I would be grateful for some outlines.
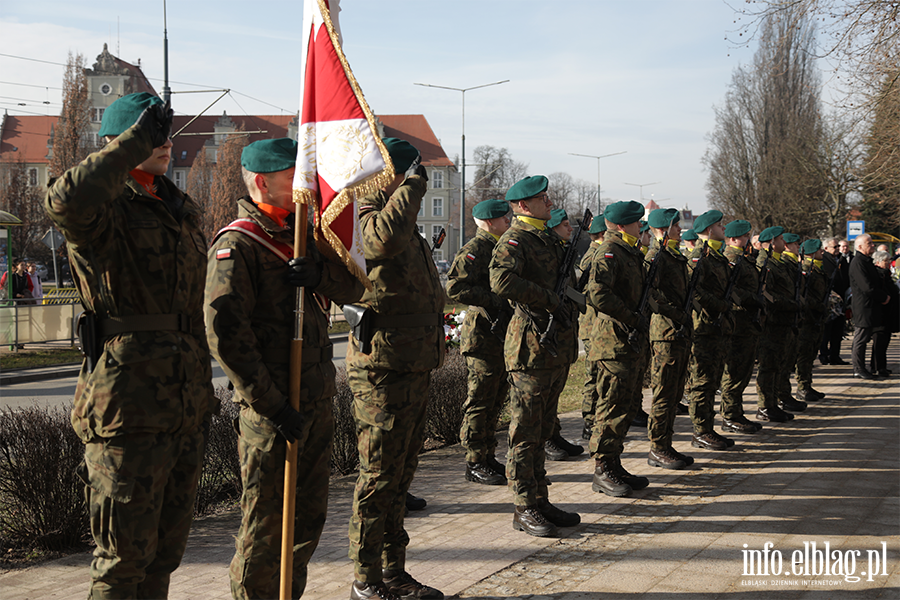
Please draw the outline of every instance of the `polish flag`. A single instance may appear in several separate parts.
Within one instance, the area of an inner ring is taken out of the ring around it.
[[[351,70],[341,46],[341,35],[338,20],[339,0],[305,0],[304,7],[301,69],[300,125],[298,135],[299,146],[293,185],[294,201],[315,207],[315,235],[318,247],[323,253],[339,260],[371,290],[371,284],[367,277],[358,214],[357,199],[384,187],[394,177],[394,169],[388,153],[377,132],[375,119]]]

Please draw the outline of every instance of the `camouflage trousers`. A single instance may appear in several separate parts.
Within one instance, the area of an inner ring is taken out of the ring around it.
[[[635,417],[641,404],[643,378],[649,359],[649,352],[643,352],[638,359],[628,362],[605,360],[597,361],[597,379],[598,399],[593,428],[589,446],[591,456],[595,458],[614,458],[620,456],[624,448],[624,441],[631,423]]]
[[[716,392],[721,382],[724,366],[727,337],[723,335],[695,335],[689,365],[690,376],[687,396],[689,405],[689,411],[694,434],[699,435],[713,431],[715,413],[714,408]]]
[[[354,396],[353,408],[357,431],[360,466],[354,494],[349,533],[350,543],[349,556],[354,562],[355,579],[362,582],[377,582],[382,580],[382,569],[404,569],[409,536],[404,528],[405,500],[418,464],[418,456],[423,444],[424,422],[430,382],[430,372],[399,372],[390,370],[349,368],[347,381]]]
[[[242,521],[236,540],[236,551],[230,566],[232,596],[237,600],[278,597],[280,585],[280,563],[283,515],[286,441],[277,433],[271,422],[248,407],[242,407],[240,416],[238,445],[243,489],[241,500]],[[324,399],[303,410],[306,419],[303,436],[298,442],[297,473],[291,598],[299,598],[305,589],[308,563],[319,541],[326,518],[334,421],[330,399]]]
[[[511,421],[509,429],[509,449],[506,472],[509,488],[513,493],[515,506],[535,506],[539,498],[548,498],[548,483],[546,478],[544,444],[552,435],[556,419],[559,396],[565,385],[569,368],[565,366],[548,369],[538,369],[526,371],[513,371],[509,373]]]
[[[466,401],[463,407],[464,415],[460,432],[461,443],[466,452],[466,461],[472,463],[482,463],[489,457],[494,455],[496,448],[496,428],[501,410],[508,396],[509,384],[502,356],[497,357],[479,356],[466,354],[468,392]]]
[[[597,388],[598,362],[587,359],[590,353],[591,339],[583,340],[585,351],[584,359],[585,363],[586,378],[583,387],[583,399],[581,409],[584,422],[585,428],[589,429],[593,428],[597,402],[599,396]]]
[[[807,392],[812,386],[812,378],[813,364],[820,346],[824,330],[824,322],[814,321],[803,321],[799,331],[795,377],[799,391]]]
[[[759,338],[759,335],[731,336],[727,343],[721,386],[722,393],[720,407],[721,414],[724,419],[733,420],[738,419],[744,415],[743,404],[743,393],[751,380],[757,353]]]
[[[788,394],[790,394],[790,371],[794,364],[792,348],[796,346],[795,336],[790,326],[767,324],[759,341],[756,383],[759,408],[771,409],[777,406],[780,392],[783,392],[783,384],[779,387],[779,380],[783,371],[787,374],[787,380]]]
[[[92,536],[96,544],[91,569],[90,599],[122,599],[167,598],[171,574],[181,562],[190,529],[208,430],[208,420],[205,427],[178,434],[129,434],[86,444],[84,461],[76,471],[85,484],[85,498],[89,511]]]
[[[652,342],[651,373],[651,385],[653,396],[648,422],[648,437],[653,449],[662,449],[671,447],[674,433],[674,422],[679,402],[683,399],[691,346],[690,340]]]
[[[778,366],[779,367],[776,382],[776,391],[778,400],[781,401],[793,398],[791,378],[797,360],[798,344],[798,334],[789,327],[788,330],[789,334],[784,343],[783,350],[783,356]]]

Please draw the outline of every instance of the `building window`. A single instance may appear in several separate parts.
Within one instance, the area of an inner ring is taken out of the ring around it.
[[[436,197],[432,199],[432,217],[443,217],[443,198]]]
[[[104,83],[100,86],[99,90],[101,94],[105,96],[110,94],[112,90],[111,86],[107,83]]]
[[[96,107],[92,109],[92,122],[98,123],[102,121],[102,117],[106,108],[100,107]]]
[[[174,178],[174,182],[179,189],[183,191],[186,189],[184,184],[185,176],[184,178],[185,172],[182,170],[177,170],[173,172]]]
[[[186,160],[187,158],[187,152],[186,150],[182,150],[181,153],[181,160]]]
[[[432,189],[443,189],[443,172],[438,170],[433,170],[431,173]]]
[[[38,168],[28,168],[28,186],[38,186]]]
[[[420,208],[418,214],[420,217],[424,216],[425,204],[425,200],[424,197],[422,201],[420,204]]]
[[[420,236],[425,237],[424,225],[417,225],[418,233],[419,231]]]
[[[442,249],[435,249],[433,253],[433,258],[435,262],[439,262],[440,261],[444,258]]]

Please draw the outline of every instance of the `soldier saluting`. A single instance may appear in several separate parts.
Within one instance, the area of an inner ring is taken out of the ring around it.
[[[74,429],[85,444],[85,457],[77,475],[84,481],[95,548],[90,596],[94,598],[167,598],[170,575],[180,565],[189,532],[211,413],[215,402],[211,380],[211,366],[203,319],[203,294],[207,245],[200,228],[198,206],[165,177],[171,155],[171,110],[152,94],[140,93],[119,98],[104,113],[99,134],[108,144],[54,181],[43,206],[66,239],[72,271],[86,316],[78,326],[87,358],[80,372],[71,419]]]
[[[508,395],[509,385],[503,358],[503,345],[512,309],[508,302],[492,291],[490,286],[489,265],[496,242],[510,226],[509,203],[499,198],[479,202],[471,211],[477,227],[476,235],[460,249],[448,274],[447,293],[453,301],[470,304],[462,328],[460,350],[465,357],[468,371],[468,392],[460,434],[461,443],[466,451],[466,467],[465,478],[469,481],[489,485],[502,485],[506,483],[505,468],[495,459],[497,422],[502,407]]]
[[[576,354],[574,310],[569,300],[560,301],[555,289],[565,251],[557,235],[546,229],[552,204],[547,195],[548,179],[538,175],[525,178],[510,188],[506,195],[516,216],[510,227],[497,243],[490,265],[491,290],[500,297],[514,303],[515,311],[508,328],[504,346],[505,362],[511,384],[510,399],[512,418],[509,430],[509,448],[507,475],[515,506],[513,527],[534,536],[549,537],[557,535],[557,526],[573,526],[581,522],[578,514],[564,511],[550,504],[545,466],[544,445],[553,432],[559,396],[565,384],[565,375]],[[541,345],[541,337],[549,328],[551,312],[556,322],[556,347],[552,348]]]

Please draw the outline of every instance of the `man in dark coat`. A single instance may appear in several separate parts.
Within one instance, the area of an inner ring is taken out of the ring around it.
[[[883,307],[883,317],[880,326],[875,328],[873,336],[873,346],[870,363],[870,372],[886,378],[893,373],[887,367],[887,361],[886,354],[892,333],[900,331],[900,291],[897,284],[891,277],[890,264],[890,255],[885,251],[876,251],[872,257],[873,262],[880,277],[882,287],[889,297],[888,303]]]
[[[836,237],[828,240],[823,244],[824,253],[823,260],[823,267],[831,285],[830,292],[835,293],[843,300],[849,287],[849,267],[850,261],[841,254],[839,247],[840,239]],[[840,356],[840,350],[846,322],[843,312],[840,314],[826,321],[819,351],[819,359],[822,364],[843,365],[847,364]]]
[[[876,247],[868,234],[863,234],[855,239],[855,255],[849,269],[849,276],[852,299],[853,324],[855,331],[852,347],[852,361],[855,377],[863,379],[877,379],[878,377],[866,369],[865,364],[866,346],[871,339],[875,328],[881,325],[883,306],[888,303],[889,297],[881,283],[881,279],[871,257]]]

